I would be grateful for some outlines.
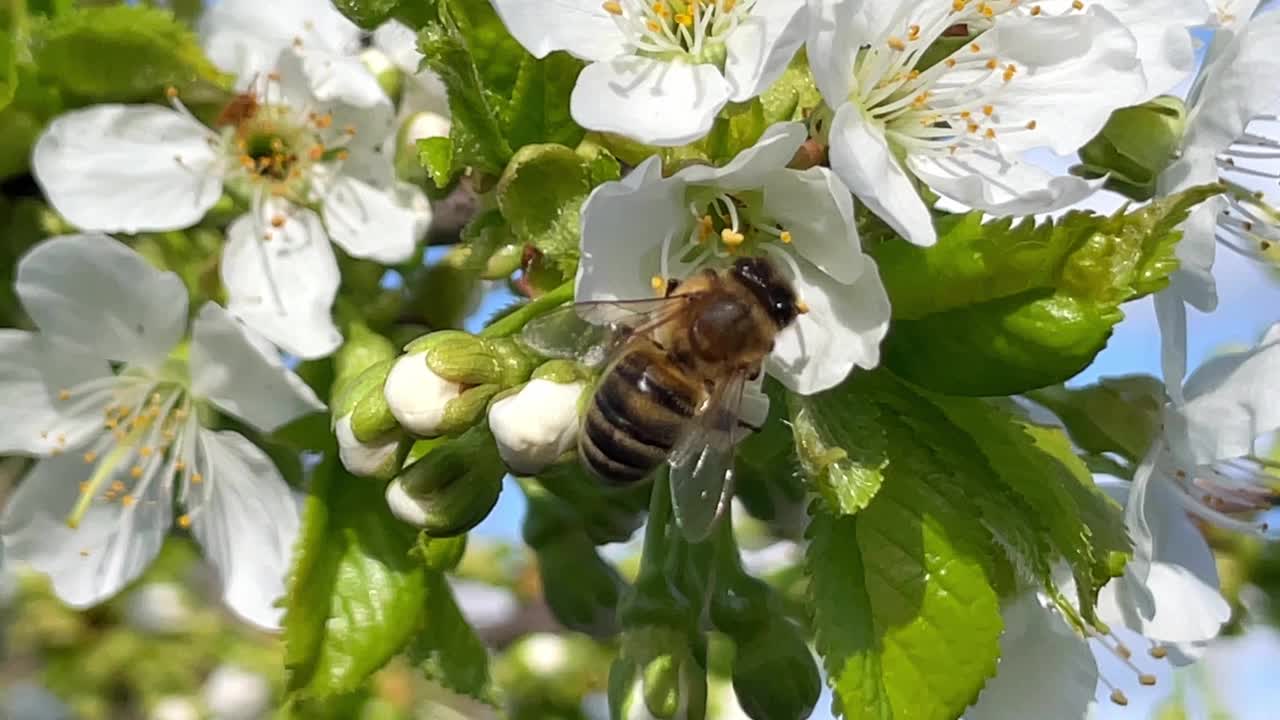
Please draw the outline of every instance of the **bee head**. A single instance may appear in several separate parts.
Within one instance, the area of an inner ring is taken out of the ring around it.
[[[779,329],[787,327],[798,315],[797,297],[789,282],[779,273],[771,262],[762,257],[738,258],[734,263],[730,272],[734,277],[754,294]]]

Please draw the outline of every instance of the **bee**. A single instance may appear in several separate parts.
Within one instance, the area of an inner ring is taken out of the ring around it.
[[[649,476],[665,461],[670,465],[670,484],[677,521],[690,541],[706,538],[732,497],[732,463],[735,444],[763,423],[768,399],[747,386],[758,378],[777,336],[806,309],[787,280],[765,258],[740,258],[725,270],[706,269],[682,281],[668,280],[662,298],[576,303],[532,321],[524,328],[522,340],[536,351],[551,357],[574,357],[589,365],[605,364],[582,418],[578,438],[578,456],[585,469],[609,484],[635,483]]]

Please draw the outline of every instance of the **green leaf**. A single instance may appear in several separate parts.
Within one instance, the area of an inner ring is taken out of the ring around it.
[[[503,132],[511,147],[516,148],[535,143],[556,143],[561,145],[574,146],[582,139],[584,132],[570,117],[569,98],[584,63],[564,52],[555,52],[540,60],[526,54],[519,62],[519,71],[510,100],[503,117]]]
[[[419,43],[426,65],[440,77],[447,89],[452,121],[450,133],[455,161],[454,171],[463,166],[472,166],[496,175],[501,172],[512,152],[499,128],[500,100],[487,92],[474,59],[456,23],[449,12],[442,12],[442,22],[428,25],[420,32]]]
[[[197,92],[220,91],[230,88],[231,78],[219,70],[205,55],[196,36],[166,11],[134,5],[85,8],[44,21],[33,22],[31,30],[31,51],[34,63],[47,80],[86,100],[123,102],[156,98],[169,86]]]
[[[995,671],[1002,625],[997,596],[988,579],[989,548],[982,539],[982,528],[972,514],[932,486],[929,476],[897,471],[894,463],[880,494],[857,516],[832,516],[819,503],[812,508],[806,566],[810,581],[810,601],[819,654],[823,657],[835,698],[835,709],[846,717],[906,720],[953,720],[961,715]]]
[[[419,157],[419,162],[428,172],[437,188],[443,189],[449,186],[455,174],[453,144],[451,139],[447,137],[433,137],[417,140],[417,146]]]
[[[1136,465],[1145,454],[1159,429],[1160,413],[1165,397],[1165,386],[1159,379],[1145,374],[1101,379],[1098,383],[1074,389],[1058,386],[1049,387],[1029,393],[1029,397],[1050,410],[1062,420],[1075,443],[1084,451],[1096,454],[1111,452],[1117,453]]]
[[[591,188],[586,160],[571,149],[561,145],[525,145],[511,160],[498,183],[496,194],[497,204],[516,238],[530,244],[549,257],[567,274],[577,263],[580,226],[579,210]]]
[[[13,99],[0,113],[0,128],[4,129],[0,134],[0,180],[27,172],[32,148],[41,131],[52,118],[63,111],[65,104],[60,89],[42,81],[36,74],[36,68],[28,64],[19,64],[16,68],[16,85]]]
[[[904,378],[938,391],[964,395],[1005,395],[1050,385],[1072,377],[1089,364],[1106,343],[1112,328],[1123,316],[1120,304],[1162,289],[1178,264],[1173,249],[1181,233],[1175,229],[1194,206],[1221,190],[1216,186],[1203,186],[1156,201],[1143,208],[1106,217],[1085,210],[1069,213],[1058,221],[1037,224],[1029,218],[1015,224],[1007,218],[982,224],[978,213],[938,218],[939,242],[932,248],[918,248],[896,238],[873,242],[884,234],[872,226],[867,234],[892,303],[895,321],[885,347],[885,364]]]
[[[482,87],[494,98],[504,101],[513,97],[521,70],[522,59],[529,56],[522,46],[511,36],[489,0],[443,0],[441,16],[447,16],[453,22],[461,35],[478,72]]]
[[[493,703],[487,649],[461,613],[443,574],[438,572],[428,572],[425,579],[425,603],[423,627],[410,644],[408,650],[409,658],[432,680],[457,693],[464,694],[489,703]]]
[[[6,25],[6,33],[0,37],[0,110],[4,109],[13,99],[19,81],[17,67],[21,46],[25,41],[26,18],[22,6],[15,3],[13,7],[0,9],[0,24]]]
[[[1088,469],[1072,452],[1069,441],[1060,431],[1029,424],[983,400],[929,394],[929,399],[958,429],[968,434],[986,459],[994,479],[1003,484],[1019,501],[1029,519],[1042,529],[1053,556],[1063,557],[1070,566],[1076,581],[1079,609],[1086,620],[1092,620],[1098,590],[1113,576],[1115,568],[1111,553],[1127,554],[1130,547],[1124,531],[1120,507],[1098,490]]]
[[[379,484],[349,475],[331,458],[317,468],[307,500],[286,594],[285,663],[290,672],[289,690],[301,696],[326,697],[353,691],[404,647],[420,628],[427,596],[426,569],[408,553],[416,542],[416,532],[390,515]]]
[[[847,382],[829,391],[809,397],[791,396],[791,422],[795,440],[795,450],[804,471],[829,512],[836,514],[853,514],[866,507],[881,488],[888,463],[887,440],[879,408],[859,391],[860,382]]]

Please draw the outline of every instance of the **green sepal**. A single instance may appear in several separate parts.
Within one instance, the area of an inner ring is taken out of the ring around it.
[[[485,384],[472,387],[465,390],[446,404],[443,416],[438,428],[439,433],[447,435],[459,433],[476,424],[484,415],[490,401],[500,389],[497,384]]]
[[[546,380],[560,384],[569,384],[590,381],[593,375],[579,364],[570,360],[555,359],[543,363],[533,370],[530,376],[530,380],[537,379]]]
[[[334,420],[353,413],[360,401],[371,394],[382,395],[385,382],[395,362],[394,358],[375,363],[342,384],[334,383],[331,405]]]
[[[760,95],[766,127],[780,122],[805,120],[810,112],[823,102],[809,67],[806,51],[802,48],[792,59],[783,74]]]
[[[1072,173],[1090,179],[1106,177],[1106,188],[1139,201],[1147,201],[1156,195],[1158,177],[1179,157],[1187,122],[1187,109],[1181,98],[1160,96],[1140,105],[1116,110],[1099,133],[1078,150],[1082,164],[1070,168]]]
[[[345,342],[334,355],[334,382],[335,388],[359,375],[372,366],[396,358],[396,349],[390,340],[375,332],[362,322],[352,322],[347,324]]]
[[[819,670],[807,643],[795,624],[783,616],[776,615],[763,622],[757,632],[745,638],[738,638],[732,673],[732,683],[737,700],[747,716],[755,720],[803,720],[811,715],[821,694],[822,682]]]
[[[392,414],[382,389],[393,362],[384,362],[374,366],[361,375],[359,379],[364,379],[367,373],[370,377],[363,382],[358,381],[361,386],[369,388],[356,401],[351,411],[351,425],[353,433],[358,440],[366,443],[374,441],[399,428],[398,422]]]
[[[464,555],[467,545],[467,534],[439,538],[430,536],[425,533],[420,533],[415,547],[412,552],[418,556],[429,570],[437,572],[447,572],[456,568]]]
[[[481,522],[493,508],[499,496],[505,471],[488,427],[484,423],[473,426],[462,435],[449,439],[403,470],[397,477],[407,494],[420,502],[427,516],[422,526],[423,533],[431,537],[448,537],[465,533]]]
[[[447,338],[432,344],[425,352],[425,362],[435,374],[447,380],[465,385],[475,385],[502,382],[502,369],[497,358],[485,341],[467,333],[458,331],[442,331],[427,337],[443,336],[447,333]]]

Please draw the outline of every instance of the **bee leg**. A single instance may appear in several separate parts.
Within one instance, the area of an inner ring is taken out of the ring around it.
[[[666,285],[665,296],[669,298],[680,285],[680,280],[676,278],[669,278]]]

